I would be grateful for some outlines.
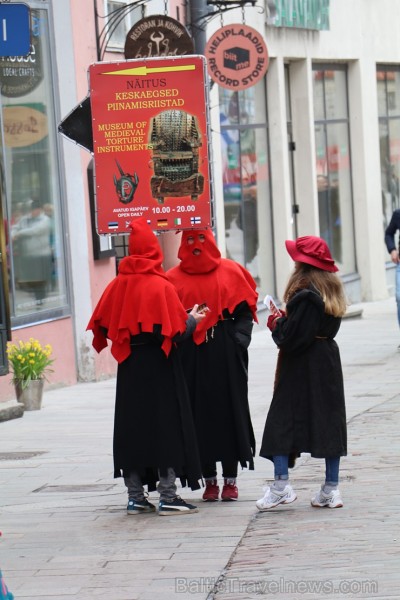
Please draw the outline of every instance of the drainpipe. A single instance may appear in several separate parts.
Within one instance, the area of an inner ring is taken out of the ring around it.
[[[205,18],[208,13],[208,9],[206,0],[191,0],[189,5],[190,7],[190,12],[189,16],[192,34],[194,41],[196,54],[204,54],[206,43],[206,31]]]

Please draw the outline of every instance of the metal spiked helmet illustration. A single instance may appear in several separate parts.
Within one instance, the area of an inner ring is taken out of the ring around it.
[[[160,113],[151,119],[149,130],[149,142],[153,150],[152,162],[154,170],[154,175],[151,179],[151,189],[153,197],[160,203],[164,203],[164,197],[180,197],[189,195],[192,200],[197,200],[204,188],[204,177],[199,171],[199,149],[202,145],[201,134],[196,117],[184,111],[176,110],[169,110]]]
[[[116,175],[114,175],[114,183],[117,194],[119,199],[121,203],[126,204],[130,203],[133,199],[137,188],[139,183],[139,179],[136,171],[133,175],[124,172],[124,171],[117,159],[116,163],[121,177],[117,179]]]

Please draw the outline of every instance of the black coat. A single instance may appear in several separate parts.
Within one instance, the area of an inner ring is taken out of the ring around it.
[[[320,458],[345,456],[347,451],[346,417],[343,378],[339,350],[334,338],[340,327],[341,319],[328,315],[324,311],[324,303],[320,296],[313,291],[307,289],[299,292],[291,299],[287,306],[287,317],[280,318],[272,335],[280,351],[279,355],[275,389],[265,425],[260,455],[271,459],[273,455],[298,455],[302,452],[310,453],[313,457]]]
[[[114,477],[125,476],[134,470],[141,475],[143,484],[147,485],[149,491],[155,490],[159,469],[163,474],[169,466],[174,468],[177,476],[181,478],[182,485],[189,484],[192,489],[198,489],[201,476],[201,469],[194,426],[188,393],[179,354],[174,347],[167,358],[161,347],[162,338],[158,333],[151,334],[147,333],[132,337],[133,351],[124,362],[118,365],[114,427]]]
[[[206,466],[218,462],[230,463],[239,462],[242,467],[254,468],[255,442],[248,401],[248,346],[250,342],[253,325],[252,313],[246,302],[241,302],[231,314],[224,310],[224,319],[208,330],[207,341],[197,345],[190,339],[179,346],[190,394],[202,465]]]

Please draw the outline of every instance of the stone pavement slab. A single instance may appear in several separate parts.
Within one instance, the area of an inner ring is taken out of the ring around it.
[[[201,503],[201,492],[179,490],[183,497],[199,504],[200,512],[180,517],[161,517],[154,515],[126,516],[126,493],[121,479],[112,480],[112,440],[115,381],[111,380],[45,391],[42,410],[25,413],[22,418],[0,423],[0,549],[0,568],[16,599],[60,600],[64,598],[86,600],[107,597],[116,600],[215,598],[296,598],[399,597],[398,493],[399,485],[397,470],[398,445],[399,339],[394,298],[379,303],[362,304],[363,318],[344,320],[338,339],[343,363],[349,425],[349,456],[343,460],[342,485],[345,507],[336,511],[310,509],[309,498],[323,478],[323,464],[303,456],[292,475],[300,499],[292,505],[259,515],[254,504],[273,472],[270,462],[256,456],[255,471],[242,471],[238,477],[240,496],[238,503]],[[265,328],[265,316],[260,315],[261,325],[256,327],[251,345],[249,380],[251,411],[258,445],[271,397],[277,350]],[[359,585],[367,579],[378,582],[378,595],[339,595],[338,584],[353,580]],[[326,587],[305,595],[304,590],[270,593],[265,582],[275,585],[283,578],[285,583],[324,582]]]

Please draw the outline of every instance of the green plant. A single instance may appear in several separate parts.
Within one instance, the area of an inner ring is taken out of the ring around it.
[[[50,367],[54,361],[50,357],[52,352],[52,348],[49,344],[42,346],[38,340],[31,338],[26,342],[20,341],[16,344],[9,342],[7,344],[7,352],[8,360],[13,373],[12,383],[16,383],[17,381],[21,382],[23,388],[27,387],[30,381],[39,379],[46,378],[46,374],[53,371]]]

